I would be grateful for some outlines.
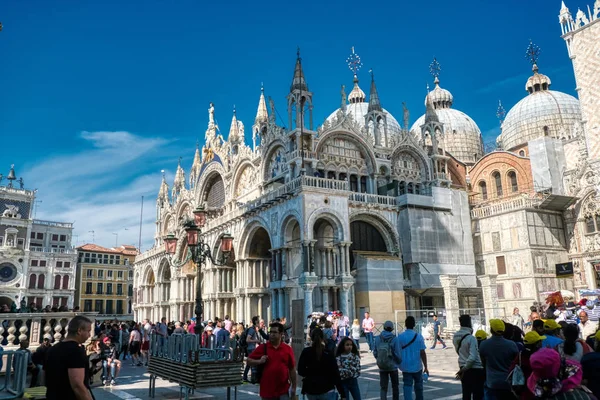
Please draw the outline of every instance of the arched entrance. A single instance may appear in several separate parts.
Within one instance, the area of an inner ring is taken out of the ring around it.
[[[350,227],[350,231],[352,243],[350,247],[350,264],[352,269],[354,269],[355,253],[357,251],[375,252],[384,253],[388,252],[385,239],[377,228],[368,222],[360,220],[351,222]]]
[[[158,297],[160,318],[166,317],[168,321],[172,321],[175,316],[172,316],[169,304],[169,301],[171,297],[171,273],[168,261],[164,260],[161,265],[159,272],[158,293]]]
[[[270,301],[269,287],[272,272],[270,268],[272,257],[271,252],[272,244],[270,236],[266,229],[262,226],[257,224],[250,229],[243,252],[244,258],[238,262],[238,272],[241,278],[241,283],[245,293],[245,298],[241,307],[238,305],[238,312],[242,314],[245,320],[249,321],[254,315],[258,315],[262,318],[266,320],[272,316]]]
[[[203,270],[201,284],[203,288],[204,308],[204,316],[213,319],[217,317],[222,319],[226,316],[233,317],[238,317],[234,313],[235,297],[234,290],[236,278],[236,256],[235,251],[233,247],[224,266],[218,266],[210,264]],[[214,242],[212,253],[215,260],[221,260],[223,256],[221,249],[221,236]],[[204,296],[205,290],[208,290],[209,296]]]

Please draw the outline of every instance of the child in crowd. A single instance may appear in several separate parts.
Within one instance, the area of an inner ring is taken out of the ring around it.
[[[359,351],[353,339],[348,337],[344,337],[337,348],[336,355],[336,359],[340,374],[341,381],[345,394],[345,399],[349,399],[349,394],[352,394],[353,400],[361,400],[360,390],[358,383],[358,378],[360,375],[361,368]]]

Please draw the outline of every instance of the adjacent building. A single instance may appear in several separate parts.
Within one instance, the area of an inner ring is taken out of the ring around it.
[[[46,308],[46,306],[71,309],[74,301],[75,283],[76,252],[71,245],[73,223],[40,220],[32,218],[36,192],[24,188],[23,178],[18,178],[12,165],[7,177],[0,174],[0,305],[12,306],[13,301],[19,309],[24,304],[29,310]],[[3,181],[8,183],[1,187]]]
[[[342,86],[340,104],[318,128],[313,123],[313,99],[299,55],[284,109],[277,110],[274,101],[261,93],[250,139],[245,137],[244,124],[233,115],[226,141],[216,123],[214,104],[210,104],[204,148],[196,150],[188,181],[180,164],[171,189],[163,177],[156,204],[155,247],[135,258],[134,305],[136,319],[187,319],[194,314],[196,267],[190,260],[184,225],[197,207],[204,207],[210,217],[200,236],[217,258],[222,235],[234,235],[233,252],[226,265],[218,266],[207,260],[200,273],[205,318],[228,315],[246,321],[256,314],[269,318],[294,315],[302,303],[301,317],[313,311],[340,310],[353,317],[370,310],[376,320],[393,319],[397,310],[444,309],[449,327],[457,324],[460,312],[479,313],[484,319],[511,314],[513,306],[526,310],[536,301],[543,301],[549,291],[599,288],[600,280],[600,90],[600,1],[596,1],[592,11],[578,11],[574,19],[563,2],[559,19],[568,54],[573,63],[579,98],[551,89],[551,79],[538,68],[539,49],[530,43],[532,74],[525,84],[527,95],[506,113],[498,112],[503,121],[497,149],[485,154],[477,122],[454,107],[454,95],[440,86],[438,62],[431,63],[434,87],[425,98],[425,113],[409,128],[409,113],[405,107],[401,124],[384,107],[372,74],[368,97],[359,85],[358,68],[360,61],[353,52],[349,59],[354,84],[348,96]],[[179,238],[174,255],[167,254],[163,240],[168,234]],[[557,265],[572,262],[573,276],[558,278]]]
[[[76,303],[83,312],[97,312],[101,317],[117,317],[121,318],[130,317],[132,312],[131,305],[133,290],[133,263],[138,251],[134,246],[125,245],[115,248],[107,248],[94,244],[85,244],[77,248],[77,266]]]

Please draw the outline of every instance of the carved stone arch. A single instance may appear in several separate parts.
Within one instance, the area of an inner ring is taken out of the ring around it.
[[[334,230],[335,239],[334,242],[349,240],[349,232],[347,224],[343,224],[344,218],[337,210],[331,208],[326,209],[319,209],[314,211],[310,214],[304,229],[304,238],[307,240],[314,240],[314,224],[320,219],[324,219],[330,223]]]
[[[271,238],[272,236],[269,227],[268,223],[263,217],[259,216],[255,216],[245,221],[245,226],[243,230],[237,243],[237,250],[236,254],[239,254],[239,258],[247,257],[247,250],[248,244],[252,238],[252,234],[259,228],[265,229]],[[234,249],[236,246],[235,239],[234,241]]]
[[[188,200],[183,200],[179,205],[178,203],[176,214],[176,220],[174,221],[179,222],[182,218],[183,217],[187,217],[188,218],[192,216],[190,215],[183,215],[186,208],[187,207],[188,207],[190,212],[192,209],[192,205],[190,201]]]
[[[322,136],[320,138],[316,150],[317,158],[323,150],[323,146],[330,140],[340,137],[354,142],[359,148],[365,160],[369,172],[372,173],[376,172],[377,163],[372,143],[368,141],[361,135],[347,130],[334,129],[327,132]]]
[[[282,246],[286,245],[286,239],[289,234],[293,233],[290,231],[292,222],[297,222],[299,226],[300,230],[300,240],[303,240],[304,238],[303,220],[297,210],[291,209],[284,214],[279,221],[282,221],[278,226],[280,230],[278,235],[279,241],[279,245]]]
[[[264,156],[262,160],[261,167],[260,166],[263,182],[270,180],[269,172],[270,162],[271,158],[278,149],[282,148],[287,155],[287,149],[286,145],[282,139],[278,138],[270,142],[264,153]]]
[[[357,221],[364,221],[374,226],[379,232],[384,239],[388,252],[395,253],[400,251],[400,237],[390,222],[374,211],[364,210],[357,210],[350,214],[349,221],[351,223]]]
[[[172,273],[169,261],[166,257],[162,258],[158,261],[159,268],[158,266],[158,273],[156,277],[157,281],[157,282],[164,283],[169,283],[172,276],[173,276]],[[169,278],[166,281],[164,277],[165,273],[167,273]]]
[[[144,269],[142,274],[143,284],[145,285],[150,284],[151,278],[153,278],[155,284],[156,282],[156,274],[152,265],[148,264]]]
[[[226,172],[222,165],[216,161],[212,161],[203,171],[199,179],[197,184],[194,189],[195,190],[194,197],[197,204],[202,204],[204,199],[204,193],[206,189],[207,183],[211,181],[215,174],[218,174],[223,181],[225,188],[225,203],[230,198],[227,192],[227,188],[228,186],[226,180],[225,181]]]
[[[252,162],[249,157],[245,157],[238,162],[233,174],[232,180],[231,193],[232,199],[235,198],[237,191],[239,183],[240,178],[247,168],[251,168],[253,170],[257,169]],[[258,185],[258,182],[255,183]]]
[[[177,225],[177,220],[175,216],[170,212],[169,212],[164,215],[164,221],[162,225],[162,236],[165,236],[170,233],[175,233],[173,232],[169,232],[175,230]]]
[[[420,164],[422,172],[421,177],[422,181],[427,181],[432,179],[432,173],[430,164],[428,156],[418,148],[405,144],[401,144],[395,148],[392,152],[391,157],[391,174],[393,174],[394,165],[398,160],[402,153],[406,153],[410,155],[417,160]]]
[[[583,220],[587,217],[596,214],[600,214],[600,208],[596,198],[596,190],[592,188],[588,188],[585,192],[580,201],[576,203],[575,209],[575,213],[577,220]]]

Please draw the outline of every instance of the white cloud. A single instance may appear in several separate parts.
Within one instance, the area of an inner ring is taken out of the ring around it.
[[[161,169],[174,168],[179,153],[194,151],[175,147],[175,142],[162,138],[147,138],[121,131],[117,132],[83,132],[79,137],[83,143],[72,154],[51,156],[22,172],[32,186],[38,189],[37,199],[42,201],[37,207],[36,218],[64,222],[74,222],[74,245],[92,242],[108,247],[115,245],[116,236],[112,233],[118,233],[118,243],[138,245],[141,199],[144,195],[144,209],[142,225],[142,250],[148,249],[153,244],[156,196],[161,180]],[[170,183],[174,174],[167,172],[167,178]]]

